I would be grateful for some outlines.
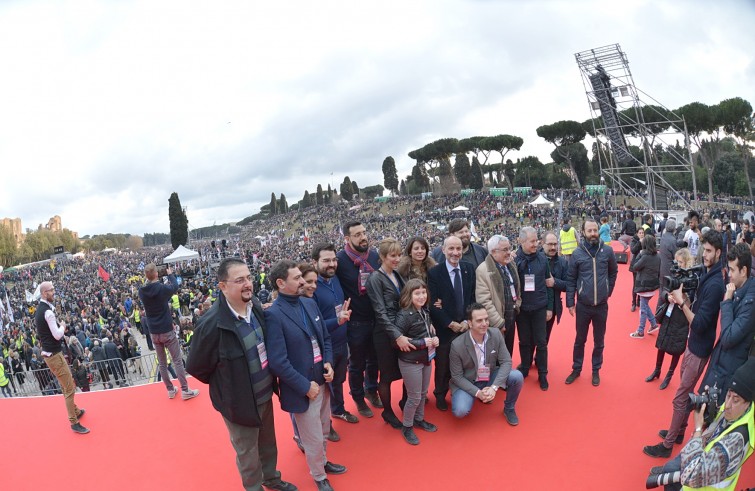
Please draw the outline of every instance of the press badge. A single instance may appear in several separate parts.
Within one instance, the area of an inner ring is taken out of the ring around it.
[[[484,365],[477,368],[477,381],[480,382],[488,382],[490,379],[490,367],[486,365]]]
[[[340,304],[335,306],[335,311],[337,320],[339,318],[343,309],[343,304]]]
[[[533,274],[525,274],[525,288],[524,290],[528,292],[534,292],[535,290],[535,275]]]
[[[514,285],[510,285],[510,288],[513,301],[517,301],[516,289],[515,289]]]
[[[435,346],[431,346],[433,347],[428,347],[428,362],[435,358],[436,353],[436,349]]]
[[[371,273],[367,272],[360,272],[360,278],[359,276],[360,283],[361,288],[366,288],[367,281]]]
[[[666,314],[665,312],[666,317],[671,317],[674,306],[674,304],[669,304],[668,308],[666,310]]]
[[[322,361],[322,356],[319,345],[316,339],[313,337],[311,339],[314,357],[314,363],[318,363]]]
[[[258,354],[260,361],[262,369],[266,368],[268,364],[268,360],[265,347],[264,342],[260,341],[257,345]]]

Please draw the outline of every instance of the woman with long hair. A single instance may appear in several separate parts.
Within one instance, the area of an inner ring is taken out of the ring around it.
[[[436,262],[430,255],[429,243],[423,237],[413,237],[408,242],[404,251],[404,255],[399,262],[398,271],[401,276],[406,280],[414,278],[418,278],[427,284],[427,272],[431,267],[435,266]]]
[[[635,235],[631,238],[630,249],[631,253],[630,272],[635,263],[639,258],[639,254],[642,248],[642,241],[645,235],[644,229],[638,228]],[[631,312],[634,312],[639,305],[639,299],[633,288],[632,291],[632,297]],[[636,279],[636,273],[633,273],[633,286]]]
[[[642,241],[642,249],[636,259],[633,263],[631,269],[634,274],[634,284],[633,291],[638,295],[640,302],[640,316],[639,325],[636,331],[632,332],[630,336],[637,339],[644,338],[644,330],[646,322],[650,322],[650,328],[648,334],[655,332],[658,328],[654,313],[649,304],[651,299],[660,286],[660,259],[656,249],[656,240],[653,235],[647,234]]]

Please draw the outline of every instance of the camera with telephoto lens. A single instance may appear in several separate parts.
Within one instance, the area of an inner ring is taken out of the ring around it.
[[[670,270],[670,275],[664,277],[669,291],[674,291],[681,287],[685,293],[696,290],[699,284],[699,279],[703,271],[703,265],[699,265],[686,269],[679,266],[677,261],[673,261]]]
[[[710,424],[719,412],[722,390],[715,385],[711,387],[706,387],[704,391],[701,394],[689,393],[690,404],[695,411],[699,411],[704,403],[706,407],[705,419],[706,424]]]
[[[158,276],[158,277],[162,277],[167,276],[167,272],[168,266],[167,264],[158,264],[157,266],[156,264],[156,269]]]

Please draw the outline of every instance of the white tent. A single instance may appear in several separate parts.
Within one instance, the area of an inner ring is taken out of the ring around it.
[[[187,248],[182,245],[178,245],[180,246],[171,254],[163,259],[164,263],[168,264],[171,263],[175,263],[181,261],[186,261],[194,259],[199,259],[199,253],[191,250]]]
[[[452,209],[452,211],[467,211],[470,209],[464,206],[460,205]]]
[[[553,202],[544,197],[541,193],[534,201],[530,203],[531,206],[546,205],[551,205]]]

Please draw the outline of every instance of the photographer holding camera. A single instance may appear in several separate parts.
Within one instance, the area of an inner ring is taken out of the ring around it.
[[[753,452],[755,444],[755,423],[753,405],[755,397],[755,359],[751,358],[734,373],[723,407],[719,410],[716,418],[707,429],[703,430],[706,408],[704,404],[694,412],[695,430],[690,440],[684,447],[679,455],[664,465],[652,468],[645,486],[650,489],[664,485],[666,491],[700,489],[735,490],[742,465]]]
[[[694,293],[694,302],[691,303],[681,285],[668,295],[669,302],[680,307],[690,325],[688,343],[681,366],[680,383],[672,403],[673,407],[673,417],[668,431],[662,430],[658,433],[665,440],[655,445],[645,446],[643,452],[649,456],[666,458],[670,456],[674,443],[682,443],[690,411],[688,394],[693,391],[695,386],[702,375],[714,345],[721,300],[724,295],[724,287],[720,257],[722,246],[722,235],[715,231],[708,231],[702,236],[703,258],[703,274],[699,277],[697,289]]]

